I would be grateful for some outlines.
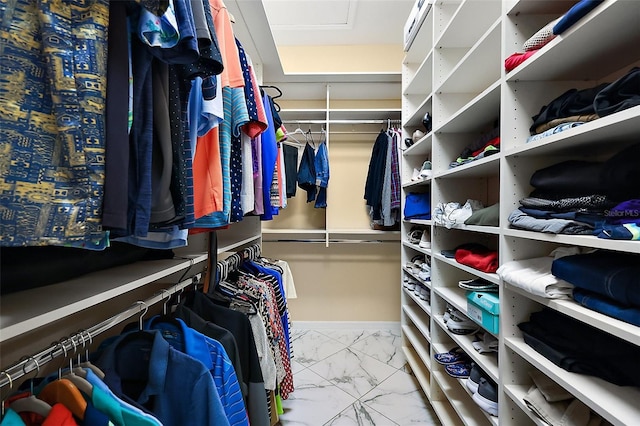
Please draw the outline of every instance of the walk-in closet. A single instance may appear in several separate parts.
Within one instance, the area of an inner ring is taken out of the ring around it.
[[[634,368],[640,358],[640,143],[640,2],[633,0],[58,0],[0,0],[0,425],[174,426],[513,425],[631,426],[640,423],[640,376]]]

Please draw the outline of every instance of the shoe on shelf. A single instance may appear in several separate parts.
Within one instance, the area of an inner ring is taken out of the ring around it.
[[[473,334],[477,332],[479,328],[477,324],[463,315],[457,316],[459,315],[452,314],[446,324],[447,328],[454,334],[462,335]]]
[[[431,245],[429,231],[428,233],[426,229],[423,233],[419,242],[419,246],[420,248],[429,249],[431,248]]]
[[[476,339],[471,343],[475,350],[482,354],[494,352],[498,352],[498,339],[494,337],[494,336],[487,332],[484,332],[479,335],[476,335]]]
[[[469,377],[471,369],[471,363],[467,361],[453,364],[445,365],[445,372],[451,376],[458,379],[465,379]]]
[[[425,132],[421,131],[420,129],[416,129],[413,134],[412,137],[414,143],[418,142],[421,139],[425,136]]]
[[[473,363],[472,364],[471,370],[468,378],[465,383],[468,390],[473,394],[477,392],[480,381],[483,377],[483,372],[477,364]]]
[[[417,284],[417,282],[411,280],[406,283],[403,284],[405,288],[409,291],[414,291],[415,287]]]
[[[419,173],[419,177],[422,179],[429,178],[431,178],[432,174],[432,165],[430,161],[426,160],[423,164]]]
[[[422,238],[423,233],[424,234],[423,230],[415,228],[412,228],[407,235],[407,241],[411,244],[419,244]]]
[[[483,377],[481,377],[477,392],[472,395],[472,398],[481,409],[493,416],[498,416],[498,404],[497,385],[491,381]]]
[[[421,286],[421,292],[419,296],[421,299],[428,303],[430,303],[430,291],[425,285]]]
[[[447,365],[459,363],[468,361],[469,359],[468,355],[459,347],[455,347],[448,352],[438,353],[434,354],[435,361],[443,365]]]
[[[443,316],[443,320],[445,324],[445,326],[453,313],[454,309],[451,305],[447,304],[444,315]]]
[[[411,179],[411,181],[416,181],[421,179],[420,176],[420,169],[419,171],[416,167],[415,169],[414,167]]]
[[[430,113],[428,112],[426,112],[422,119],[422,123],[427,133],[432,131],[432,118]]]
[[[467,290],[474,291],[483,291],[498,292],[498,285],[491,282],[482,278],[478,278],[465,280],[460,280],[458,284],[460,288]]]

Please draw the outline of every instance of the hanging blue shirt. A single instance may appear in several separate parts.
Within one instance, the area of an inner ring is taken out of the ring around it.
[[[155,316],[145,323],[145,329],[152,330],[159,330],[172,347],[202,362],[211,373],[228,420],[231,425],[249,425],[246,409],[236,374],[233,366],[223,346],[217,341],[208,337],[189,327],[180,319],[173,319],[166,321],[159,316]]]
[[[187,424],[202,426],[208,425],[212,426],[229,425],[228,421],[210,372],[201,362],[171,347],[158,331],[128,333],[121,336],[111,345],[106,348],[96,364],[105,374],[104,381],[116,395],[128,395],[155,415],[162,424],[169,426]]]

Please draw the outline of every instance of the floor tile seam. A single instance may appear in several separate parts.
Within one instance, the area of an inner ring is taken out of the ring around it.
[[[325,378],[318,373],[313,370],[310,371],[312,371],[325,380],[329,382],[333,385],[337,387],[351,396],[359,400],[359,399],[375,389],[382,383],[396,373],[394,372],[393,372],[388,376],[381,380],[377,385],[372,387],[372,388],[361,395],[356,395],[352,394],[349,390],[344,389],[341,387],[339,382],[334,381],[334,379],[326,378]]]
[[[375,409],[366,403],[359,400],[361,404],[365,406],[368,409],[374,411],[379,415],[383,417],[391,422],[392,426],[400,426],[400,424],[391,419],[387,416],[383,414],[379,411]]]
[[[353,402],[350,406],[347,407],[343,410],[338,413],[325,423],[324,424],[323,426],[326,426],[330,424],[335,418],[343,413],[348,409],[356,404],[356,402],[360,402],[360,404],[364,406],[369,410],[373,411],[374,412],[378,415],[389,421],[390,423],[384,425],[387,426],[400,426],[399,424],[392,420],[388,417],[376,410],[372,407],[364,403],[363,403],[358,399],[358,400]]]
[[[336,341],[344,345],[346,345],[346,344],[339,340],[331,336],[329,333],[334,332],[344,332],[344,330],[336,329],[330,329],[326,330],[313,330],[323,335],[324,336]],[[365,335],[350,343],[354,344],[372,335],[379,330],[374,330],[370,332],[366,332],[366,335]]]
[[[355,352],[360,353],[368,357],[369,358],[373,359],[395,369],[395,370],[399,370],[401,371],[404,366],[398,367],[387,362],[381,360],[359,349],[354,348],[352,347],[348,347],[348,349],[350,349]]]

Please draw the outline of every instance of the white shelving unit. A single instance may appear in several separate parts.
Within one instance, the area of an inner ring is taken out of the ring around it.
[[[530,120],[543,106],[570,88],[586,88],[614,80],[640,64],[637,46],[640,42],[640,3],[631,1],[605,1],[509,74],[504,71],[503,60],[522,48],[522,43],[542,27],[571,8],[578,1],[534,0],[435,1],[412,47],[406,53],[403,65],[402,118],[404,137],[411,137],[416,128],[424,131],[421,121],[426,111],[432,114],[433,130],[402,152],[402,192],[429,192],[432,205],[475,198],[487,206],[500,202],[500,227],[456,225],[449,229],[429,221],[403,220],[402,275],[415,278],[405,266],[415,255],[425,255],[431,260],[431,300],[428,306],[405,289],[401,290],[401,318],[405,350],[412,369],[431,379],[419,381],[443,424],[545,425],[528,409],[523,399],[532,383],[527,371],[538,369],[614,425],[637,424],[640,418],[640,390],[632,387],[620,387],[594,377],[566,372],[525,344],[517,324],[528,320],[530,314],[548,307],[639,346],[640,328],[582,307],[571,300],[543,299],[502,282],[497,274],[489,274],[461,264],[440,253],[464,243],[480,243],[498,251],[500,263],[545,255],[556,246],[576,246],[640,254],[639,242],[607,240],[581,235],[552,235],[509,228],[507,216],[531,190],[529,179],[534,171],[568,159],[605,159],[636,141],[640,121],[640,107],[634,107],[528,144]],[[447,303],[466,313],[465,292],[457,286],[458,280],[480,277],[500,285],[501,308],[498,359],[476,353],[471,344],[473,337],[450,334],[442,316]],[[491,417],[478,408],[468,392],[445,373],[442,367],[433,361],[433,354],[450,350],[454,346],[460,346],[499,386],[499,418]],[[465,146],[496,125],[500,125],[500,153],[453,168],[448,167]],[[427,251],[405,241],[407,233],[414,227],[424,228],[431,238],[431,248]],[[411,175],[426,159],[432,162],[433,178],[411,182]],[[418,340],[414,318],[428,318],[429,342]]]

